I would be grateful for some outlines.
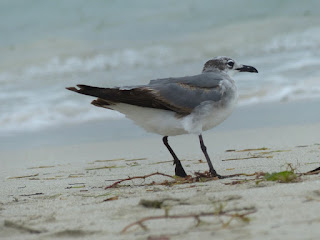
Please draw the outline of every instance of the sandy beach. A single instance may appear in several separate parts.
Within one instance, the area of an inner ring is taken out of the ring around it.
[[[23,144],[1,151],[3,166],[1,171],[0,218],[0,239],[69,239],[73,238],[90,239],[200,239],[208,238],[223,239],[318,239],[320,232],[319,225],[320,175],[299,175],[319,167],[320,139],[318,134],[320,130],[319,113],[314,113],[312,106],[318,102],[299,102],[255,107],[239,108],[227,123],[215,130],[204,133],[204,138],[215,167],[220,174],[226,175],[243,173],[247,175],[219,180],[188,182],[166,176],[156,175],[147,178],[125,181],[113,188],[104,189],[121,179],[151,174],[158,172],[172,176],[174,170],[169,153],[162,145],[161,137],[145,133],[127,120],[120,121],[125,130],[124,136],[104,141],[96,134],[97,142],[90,139],[73,138],[67,131],[75,131],[79,137],[84,126],[77,126],[70,130],[65,130],[65,134],[59,139],[44,140],[42,144],[37,143],[37,135]],[[207,170],[207,165],[199,147],[198,138],[188,135],[168,139],[182,161],[188,174],[195,176],[195,172],[203,172]],[[276,181],[268,181],[260,174],[293,170],[297,177],[288,183]],[[300,116],[292,120],[294,106],[299,106]],[[91,128],[97,128],[101,124],[91,124]],[[282,122],[271,120],[280,117]],[[265,119],[265,115],[269,115],[269,122]],[[142,219],[142,224],[134,223]],[[288,116],[285,120],[281,114]],[[249,119],[254,120],[251,125]]]

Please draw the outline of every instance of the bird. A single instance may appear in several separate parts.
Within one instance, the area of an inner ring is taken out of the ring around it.
[[[205,157],[209,167],[209,173],[212,177],[223,178],[223,176],[218,174],[214,168],[209,156],[201,133],[216,126],[225,120],[232,112],[236,104],[238,96],[237,86],[231,77],[236,73],[243,72],[258,73],[258,71],[254,66],[243,65],[228,57],[224,56],[219,56],[206,61],[200,74],[190,76],[165,78],[152,80],[147,85],[141,85],[107,88],[97,87],[79,84],[77,87],[67,87],[68,90],[97,98],[90,103],[95,106],[117,111],[123,114],[137,125],[149,132],[155,133],[161,135],[163,143],[173,157],[173,163],[175,166],[175,175],[181,177],[188,177],[179,159],[171,147],[168,142],[168,137],[186,134],[193,134],[198,136],[201,149]]]

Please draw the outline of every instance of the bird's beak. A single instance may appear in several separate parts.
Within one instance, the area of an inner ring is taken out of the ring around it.
[[[258,70],[255,68],[251,66],[246,65],[242,65],[241,67],[234,69],[237,70],[240,72],[251,72],[258,73]]]

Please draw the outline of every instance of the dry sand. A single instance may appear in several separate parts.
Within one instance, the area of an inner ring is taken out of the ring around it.
[[[256,176],[245,176],[226,179],[166,186],[157,184],[174,179],[162,176],[155,176],[142,180],[123,182],[119,188],[103,189],[119,179],[159,172],[173,175],[173,168],[170,155],[161,143],[161,138],[153,136],[139,139],[111,141],[94,144],[83,144],[19,151],[4,152],[2,157],[7,165],[1,171],[0,222],[0,239],[67,239],[71,238],[90,239],[281,239],[318,239],[320,234],[320,175],[302,176],[294,183],[284,183],[255,180]],[[240,173],[275,172],[286,170],[291,163],[298,174],[319,167],[320,141],[320,124],[299,125],[213,132],[204,133],[204,138],[215,167],[221,175]],[[196,136],[181,136],[169,139],[189,174],[207,170],[207,164],[198,160],[204,159]],[[225,216],[200,217],[200,224],[195,217],[184,218],[148,220],[144,223],[145,229],[138,225],[133,226],[125,233],[120,232],[127,226],[145,217],[164,216],[167,212],[171,216],[194,215],[200,214],[226,212]],[[139,204],[142,199],[162,201],[161,208],[147,208]],[[9,162],[20,159],[28,162],[12,168]],[[244,218],[238,216],[247,212],[253,212]]]

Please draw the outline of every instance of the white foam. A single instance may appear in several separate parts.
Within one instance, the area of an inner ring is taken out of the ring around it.
[[[166,61],[167,57],[171,57],[169,48],[161,46],[156,46],[156,47],[141,49],[126,49],[118,51],[113,52],[109,54],[99,54],[89,57],[71,57],[64,59],[57,57],[53,58],[47,63],[43,65],[37,65],[31,66],[25,69],[23,73],[29,76],[34,76],[52,74],[62,73],[79,72],[90,72],[95,70],[114,69],[123,67],[130,68],[138,66],[158,66],[164,64]]]
[[[300,31],[289,33],[285,33],[282,35],[274,37],[271,42],[265,45],[264,50],[267,52],[291,51],[299,49],[301,50],[304,49],[314,49],[320,47],[320,28],[318,27],[311,27],[301,32],[302,31]]]
[[[60,105],[49,109],[46,107],[38,108],[40,107],[29,107],[18,112],[14,112],[10,114],[0,116],[0,124],[2,127],[0,131],[0,134],[4,134],[10,132],[32,131],[65,124],[70,124],[86,122],[96,120],[100,120],[107,119],[105,120],[119,119],[124,117],[123,115],[117,112],[109,110],[109,111],[99,109],[92,107],[88,104],[88,108],[86,110],[85,108],[79,109],[79,106],[73,103],[70,103],[63,106]]]

